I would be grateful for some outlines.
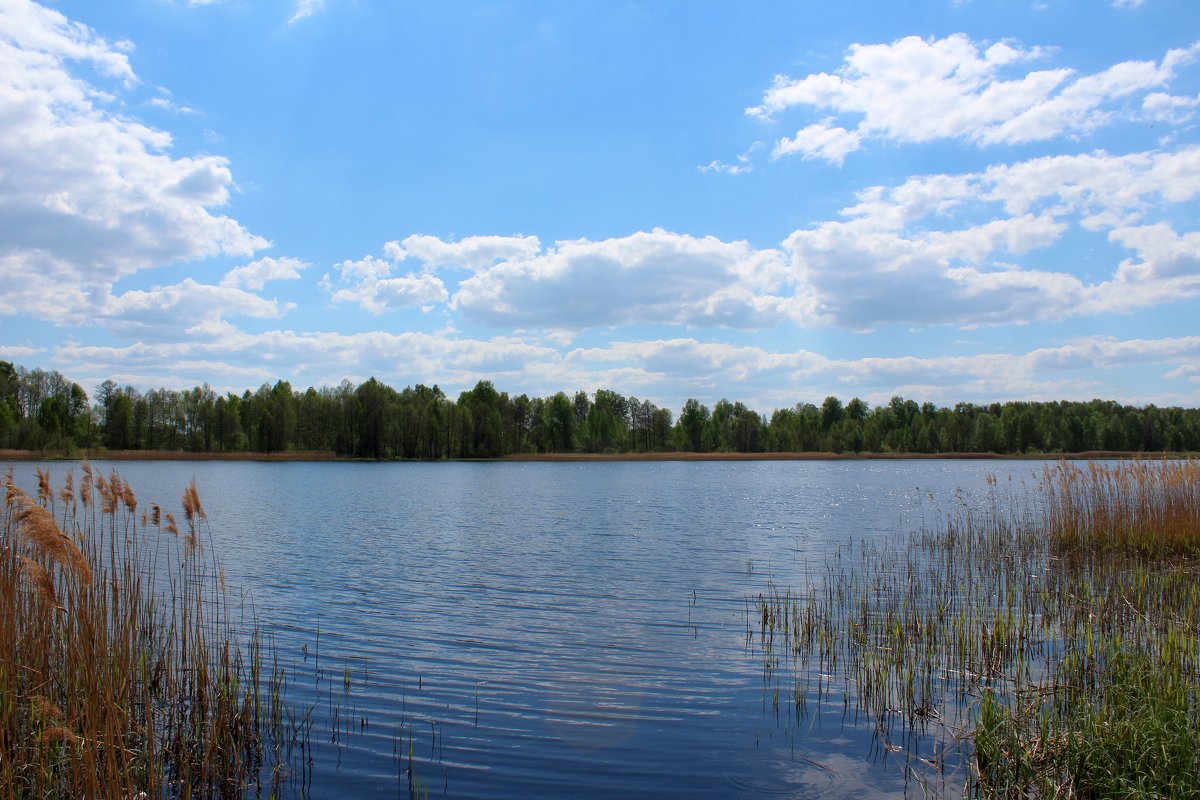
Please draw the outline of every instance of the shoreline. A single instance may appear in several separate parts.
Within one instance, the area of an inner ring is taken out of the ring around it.
[[[1149,454],[1121,451],[1088,451],[1077,453],[1009,454],[961,452],[953,453],[892,453],[880,452],[838,453],[814,451],[810,452],[708,452],[704,453],[682,452],[629,453],[619,454],[570,453],[558,454],[515,454],[491,460],[518,462],[581,462],[636,461],[656,462],[669,461],[798,461],[925,460],[1036,460],[1059,459],[1074,460],[1135,458]]]
[[[758,452],[754,453],[722,452],[570,453],[514,454],[488,459],[442,459],[446,461],[475,461],[524,463],[545,462],[666,462],[671,461],[722,462],[757,461],[953,460],[1078,460],[1189,457],[1187,453],[1145,453],[1130,451],[1085,451],[1076,453],[999,454],[993,453],[865,453],[799,452]],[[333,452],[315,451],[260,453],[241,452],[237,453],[168,451],[85,451],[75,454],[46,454],[25,450],[0,450],[0,462],[55,461],[213,461],[377,463],[377,460],[337,455]],[[411,459],[413,463],[427,460]]]
[[[45,454],[27,450],[0,449],[0,462],[7,461],[241,461],[296,462],[352,461],[358,459],[342,458],[331,452],[311,451],[268,453],[224,453],[218,452],[206,453],[179,451],[145,451],[125,450],[103,451],[82,451],[72,454]]]

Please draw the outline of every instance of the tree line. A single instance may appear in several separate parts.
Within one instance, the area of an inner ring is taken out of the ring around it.
[[[860,399],[825,398],[819,405],[804,401],[764,416],[740,402],[721,400],[711,407],[689,398],[677,417],[652,402],[605,389],[546,397],[513,396],[482,380],[452,400],[437,385],[408,387],[399,391],[375,379],[299,391],[283,380],[241,393],[217,394],[208,384],[183,391],[161,388],[144,391],[105,380],[91,395],[56,371],[28,369],[0,360],[0,447],[52,452],[105,449],[214,453],[320,451],[371,459],[491,458],[520,453],[594,453],[689,452],[978,453],[1014,454],[1093,451],[1200,451],[1200,409],[1122,405],[1112,401],[1012,402],[941,407],[897,397],[873,407]]]

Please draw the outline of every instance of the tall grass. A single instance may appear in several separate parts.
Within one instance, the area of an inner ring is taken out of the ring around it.
[[[184,492],[182,528],[172,513],[156,505],[144,506],[116,473],[103,476],[84,463],[78,487],[71,472],[56,492],[47,473],[39,471],[36,497],[16,486],[9,468],[0,520],[0,798],[97,797],[113,798],[204,797],[238,798],[252,790],[273,796],[285,780],[297,728],[282,699],[283,672],[255,626],[236,623],[219,566],[206,551],[207,518],[193,481]]]
[[[1135,460],[1107,466],[1091,462],[1086,470],[1064,462],[1045,468],[1042,482],[1047,491],[1046,529],[1057,554],[1092,558],[1109,556],[1160,559],[1176,556],[1200,557],[1200,462],[1188,459],[1157,461]]]
[[[1199,797],[1200,785],[1200,465],[1193,461],[1047,466],[1034,492],[993,492],[990,504],[980,508],[964,505],[935,529],[913,534],[905,545],[842,547],[796,592],[771,586],[756,601],[759,641],[768,676],[798,718],[810,700],[841,703],[848,712],[871,720],[887,751],[904,751],[910,768],[929,786],[949,793],[994,797]]]

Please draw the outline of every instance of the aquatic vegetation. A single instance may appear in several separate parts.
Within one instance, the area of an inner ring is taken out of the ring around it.
[[[1134,460],[1107,466],[1090,463],[1086,470],[1068,464],[1046,467],[1042,481],[1048,492],[1046,526],[1056,555],[1076,555],[1082,558],[1112,556],[1140,557],[1152,560],[1175,556],[1200,557],[1200,462],[1188,459],[1155,461]]]
[[[775,699],[781,687],[796,719],[807,713],[809,701],[842,703],[847,712],[870,719],[886,752],[904,752],[910,772],[929,788],[988,797],[1198,796],[1200,784],[1200,465],[1193,461],[1049,466],[1032,490],[993,491],[990,505],[979,509],[965,504],[932,530],[917,532],[896,547],[842,546],[795,592],[771,585],[754,602],[760,650]]]
[[[85,464],[78,488],[71,472],[56,494],[46,472],[39,471],[36,497],[23,492],[8,471],[0,520],[0,798],[55,797],[241,797],[252,789],[274,796],[289,779],[292,756],[303,751],[302,728],[284,700],[284,672],[254,623],[236,625],[233,615],[247,611],[229,602],[221,569],[204,548],[207,518],[193,481],[183,495],[184,526],[157,504],[144,506],[115,472],[106,477]]]

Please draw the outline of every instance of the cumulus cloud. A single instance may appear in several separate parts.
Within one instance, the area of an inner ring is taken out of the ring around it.
[[[793,233],[784,243],[801,285],[808,287],[814,321],[866,330],[887,323],[952,324],[966,327],[1062,319],[1069,316],[1127,311],[1200,294],[1197,233],[1178,233],[1167,223],[1138,224],[1167,204],[1187,202],[1200,195],[1200,148],[1186,148],[1174,153],[1141,153],[1115,157],[1104,153],[1044,158],[992,167],[979,173],[914,177],[895,187],[870,187],[859,194],[858,202],[843,211],[844,219],[823,222]],[[1024,255],[1053,247],[1076,224],[1086,231],[1108,232],[1108,240],[1135,252],[1138,258],[1115,263],[1108,279],[1089,284],[1073,273],[1021,268]]]
[[[119,334],[139,336],[152,335],[156,338],[172,339],[191,334],[219,329],[226,318],[233,316],[261,318],[278,318],[288,307],[281,307],[279,303],[229,285],[216,286],[197,282],[190,277],[178,284],[155,287],[149,290],[132,290],[105,298],[95,313],[99,322]]]
[[[1170,153],[1147,152],[1116,156],[1100,151],[1090,154],[1044,157],[1008,165],[991,166],[978,177],[987,188],[987,198],[1002,202],[1009,213],[1019,214],[1047,200],[1062,204],[1062,210],[1082,213],[1085,227],[1100,229],[1139,219],[1162,202],[1177,203],[1188,201],[1200,194],[1200,148],[1192,146]]]
[[[830,124],[828,120],[805,127],[798,131],[794,138],[781,138],[772,152],[774,157],[800,153],[806,158],[815,158],[822,159],[841,166],[846,156],[859,149],[861,142],[859,134]]]
[[[114,94],[139,83],[129,63],[126,44],[110,44],[86,26],[70,21],[59,13],[25,0],[13,0],[0,7],[0,118],[4,119],[0,140],[0,278],[11,290],[0,303],[0,314],[22,310],[56,322],[82,321],[95,307],[95,298],[120,278],[142,269],[219,254],[248,255],[268,244],[233,220],[210,211],[226,203],[233,180],[226,160],[218,156],[171,157],[171,136],[111,110],[120,106]],[[72,73],[79,66],[114,84],[106,89]],[[56,302],[36,301],[36,294],[57,290]]]
[[[1108,234],[1110,240],[1134,251],[1136,257],[1122,260],[1114,278],[1098,286],[1091,303],[1094,311],[1127,312],[1132,308],[1152,306],[1200,295],[1200,232],[1178,233],[1165,221],[1153,224],[1115,229]]]
[[[344,261],[334,267],[340,276],[336,282],[326,273],[320,284],[330,294],[332,303],[354,303],[373,314],[378,314],[414,306],[428,307],[432,304],[443,302],[449,297],[442,280],[431,274],[409,274],[391,278],[392,263],[368,256],[356,261]]]
[[[266,257],[230,270],[221,281],[221,285],[257,290],[262,289],[267,282],[275,280],[294,280],[299,278],[302,271],[308,267],[306,263],[294,258],[281,258]]]
[[[826,222],[814,228],[793,233],[784,243],[802,280],[811,287],[816,298],[815,315],[821,321],[857,329],[870,329],[882,324],[899,322],[972,326],[1054,318],[1067,312],[1078,300],[1084,288],[1077,278],[1063,273],[1032,272],[991,264],[986,259],[997,253],[1015,253],[1054,241],[1064,228],[1050,218],[1027,216],[947,233],[907,233],[875,228],[870,221]]]
[[[12,361],[13,360],[24,359],[44,353],[46,348],[27,345],[0,345],[0,358]]]
[[[41,82],[48,91],[57,91],[62,96],[74,96],[79,87],[63,84],[54,73],[58,62],[65,60],[90,63],[103,75],[120,80],[127,86],[138,82],[124,51],[131,48],[122,43],[111,45],[85,26],[70,21],[60,13],[26,0],[12,0],[0,7],[0,40],[5,46],[4,59],[11,66],[24,66],[28,74],[9,77],[15,82],[30,83]],[[33,63],[43,69],[28,69]]]
[[[544,246],[534,236],[476,236],[454,241],[418,234],[384,245],[387,257],[343,261],[321,282],[335,303],[353,303],[375,314],[413,306],[429,309],[441,302],[467,322],[552,333],[561,342],[584,330],[641,324],[762,329],[789,322],[805,327],[834,326],[863,331],[896,324],[974,327],[1062,320],[1073,316],[1120,313],[1200,294],[1195,265],[1196,235],[1155,218],[1200,196],[1200,147],[1183,147],[1173,152],[1105,153],[1042,157],[967,173],[915,176],[891,186],[872,186],[861,190],[840,216],[793,232],[773,249],[656,229],[598,241],[583,239]],[[1069,234],[1090,235],[1129,251],[1133,258],[1113,258],[1108,273],[1083,278],[1069,266],[1049,270],[1050,256]],[[435,275],[441,269],[469,273],[456,280]]]
[[[776,294],[788,276],[777,250],[756,250],[745,242],[725,242],[713,237],[694,237],[657,229],[601,241],[580,240],[560,242],[533,258],[501,262],[461,282],[451,300],[452,307],[469,319],[490,324],[570,330],[644,323],[720,326],[748,328],[764,327],[804,312],[796,298]]]
[[[795,137],[778,140],[775,156],[797,153],[838,163],[870,137],[910,143],[960,138],[980,145],[1011,144],[1051,139],[1066,133],[1084,133],[1129,113],[1115,104],[1128,97],[1165,88],[1179,68],[1200,54],[1200,41],[1187,48],[1169,50],[1160,61],[1124,61],[1092,75],[1080,75],[1067,67],[1017,72],[1018,64],[1045,59],[1048,50],[1003,42],[985,45],[958,33],[942,39],[907,37],[888,44],[853,44],[838,72],[811,74],[797,80],[780,74],[759,105],[746,109],[747,114],[768,121],[795,107],[837,115],[801,128]],[[842,122],[841,117],[858,118],[856,126]],[[1162,109],[1163,100],[1152,100],[1149,105]]]
[[[0,294],[0,315],[27,314],[35,318],[54,321],[58,323],[84,323],[92,306],[93,287],[84,285],[80,282],[75,264],[53,254],[40,251],[28,252],[4,252],[0,248],[0,278],[5,288]]]
[[[385,256],[398,263],[409,259],[421,262],[424,268],[430,271],[442,268],[454,267],[477,271],[487,268],[499,262],[528,259],[538,254],[542,245],[536,236],[472,236],[456,241],[447,241],[431,235],[414,234],[401,241],[387,242],[384,247]]]
[[[1115,229],[1109,235],[1110,239],[1137,252],[1140,261],[1127,260],[1121,263],[1119,278],[1128,282],[1158,279],[1186,278],[1200,282],[1200,233],[1194,232],[1180,236],[1166,223],[1160,222],[1152,225]]]
[[[1191,364],[1182,365],[1166,373],[1164,377],[1171,380],[1183,379],[1195,383],[1200,383],[1200,365]]]
[[[1162,92],[1155,92],[1147,95],[1143,98],[1142,109],[1150,119],[1175,124],[1183,123],[1192,116],[1194,111],[1200,104],[1200,96],[1194,97],[1177,96]]]

